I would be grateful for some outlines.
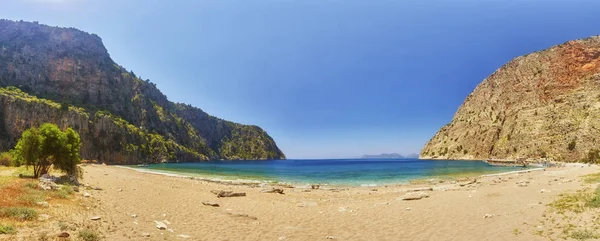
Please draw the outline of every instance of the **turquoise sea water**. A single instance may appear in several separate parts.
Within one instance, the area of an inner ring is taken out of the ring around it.
[[[306,184],[355,185],[378,185],[407,182],[413,179],[421,179],[437,177],[450,177],[497,173],[524,169],[516,167],[493,167],[482,161],[451,161],[407,159],[329,159],[325,160],[284,160],[262,161],[214,161],[208,162],[151,164],[147,169],[155,171],[226,180],[248,180],[282,182]]]

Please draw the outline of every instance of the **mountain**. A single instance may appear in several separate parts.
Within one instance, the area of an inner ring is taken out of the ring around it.
[[[109,55],[99,36],[71,28],[62,28],[21,21],[0,20],[0,118],[0,150],[4,151],[14,146],[22,131],[45,122],[51,122],[63,127],[73,127],[81,136],[83,144],[81,153],[83,158],[96,160],[110,164],[131,164],[143,162],[182,161],[196,161],[214,159],[286,159],[284,155],[270,136],[258,126],[238,124],[211,116],[200,109],[189,105],[171,102],[148,80],[144,80],[114,62]]]
[[[368,159],[381,158],[404,158],[403,156],[397,153],[382,153],[384,154],[374,155],[365,155],[360,158],[364,159]]]
[[[409,158],[414,159],[419,158],[419,154],[413,153],[410,154],[405,156],[407,158]]]
[[[594,36],[589,38],[571,41],[531,54],[515,58],[496,71],[480,83],[459,108],[451,122],[439,130],[421,151],[420,158],[455,159],[515,158],[519,157],[532,158],[546,157],[566,161],[574,161],[583,159],[600,147],[600,36]]]

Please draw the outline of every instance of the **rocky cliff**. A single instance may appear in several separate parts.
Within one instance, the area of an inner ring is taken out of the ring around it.
[[[83,143],[82,157],[112,164],[169,161],[193,161],[213,159],[285,159],[284,155],[269,135],[259,127],[234,123],[211,116],[199,109],[188,105],[170,102],[149,80],[143,80],[113,61],[98,36],[75,29],[52,27],[35,23],[0,20],[0,88],[0,145],[0,151],[13,147],[24,129],[45,122],[51,122],[64,127],[71,126],[80,133]]]
[[[588,153],[593,152],[600,147],[600,36],[572,41],[552,47],[546,50],[515,58],[480,83],[459,108],[451,122],[440,129],[421,151],[420,158],[427,159],[472,159],[501,158],[551,158],[564,161],[577,161],[587,158]]]

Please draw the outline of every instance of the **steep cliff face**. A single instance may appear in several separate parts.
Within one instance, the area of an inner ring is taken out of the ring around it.
[[[600,36],[572,41],[538,52],[516,58],[503,66],[483,81],[466,99],[449,124],[441,128],[422,150],[419,158],[453,159],[516,158],[520,157],[531,158],[547,157],[565,161],[576,161],[585,158],[590,151],[600,148]]]
[[[28,94],[20,93],[14,88],[4,89],[4,93],[30,100],[34,98],[41,101],[31,102],[26,106],[17,106],[14,101],[3,103],[1,127],[4,131],[0,146],[4,150],[14,145],[23,130],[43,120],[65,126],[75,125],[68,116],[76,115],[86,121],[77,129],[82,136],[84,146],[83,157],[109,163],[155,162],[164,160],[177,161],[190,161],[212,159],[284,159],[285,157],[268,134],[258,127],[238,124],[213,117],[195,107],[171,102],[151,82],[142,80],[133,73],[113,62],[99,37],[71,28],[51,27],[35,23],[0,20],[0,87],[15,86]],[[38,106],[40,102],[59,105],[61,112],[54,112],[48,107]],[[41,108],[39,112],[27,113],[29,108]]]

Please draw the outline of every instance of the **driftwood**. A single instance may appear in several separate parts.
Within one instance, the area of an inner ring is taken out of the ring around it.
[[[476,183],[477,179],[472,179],[469,181],[460,183],[458,184],[462,187],[472,184]]]
[[[284,190],[283,189],[275,188],[273,189],[264,189],[260,191],[263,193],[273,193],[284,194]]]
[[[242,192],[225,191],[221,190],[212,190],[211,192],[214,194],[216,194],[218,198],[225,197],[239,197],[246,196],[246,193]]]
[[[202,202],[203,205],[215,207],[219,207],[220,205],[218,203],[207,201]]]

